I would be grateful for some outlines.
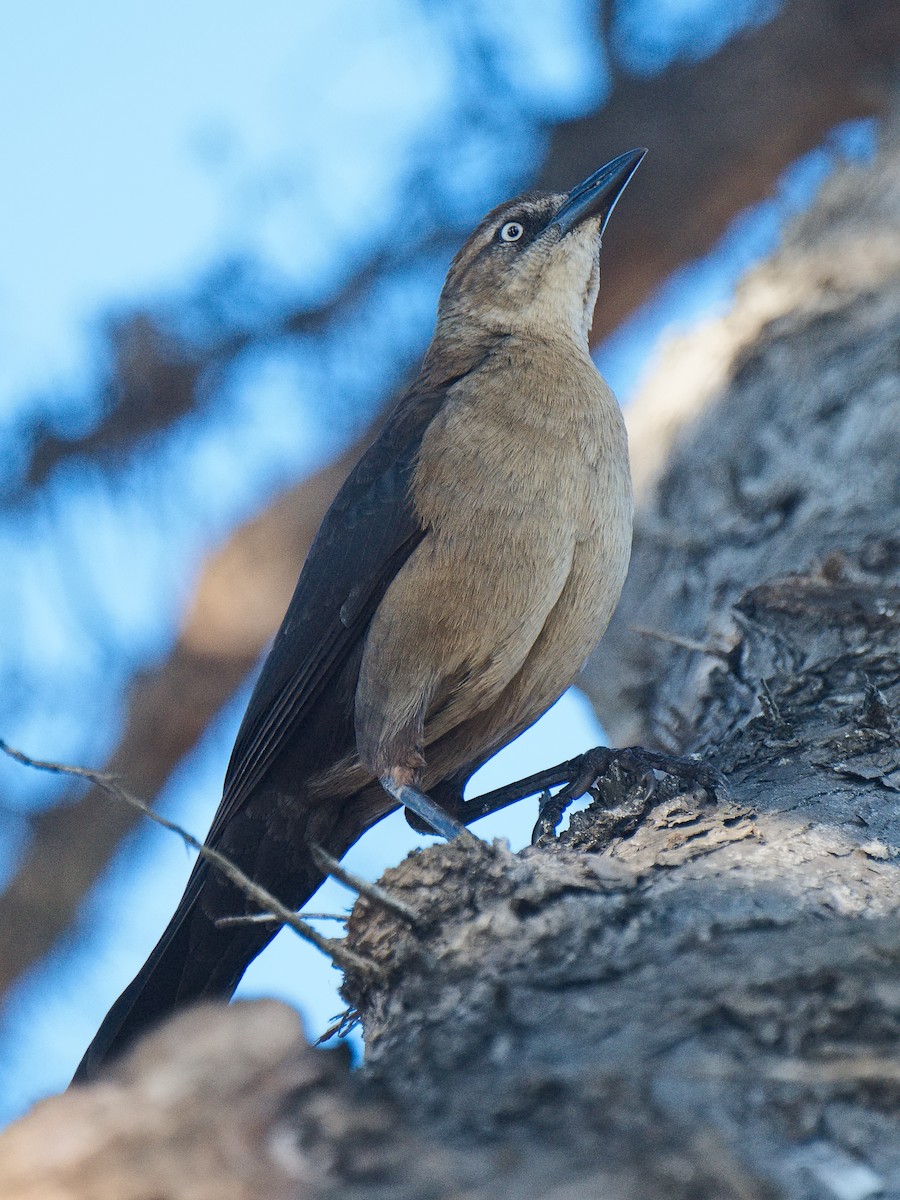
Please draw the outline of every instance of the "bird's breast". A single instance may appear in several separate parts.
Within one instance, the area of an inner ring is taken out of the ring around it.
[[[425,434],[414,479],[414,498],[435,557],[455,560],[455,572],[467,577],[466,598],[510,629],[542,606],[548,613],[561,604],[558,653],[567,639],[577,668],[603,632],[624,581],[631,545],[632,499],[626,435],[619,405],[587,356],[566,351],[511,355],[500,366],[482,373],[452,397]]]
[[[522,352],[480,373],[452,396],[424,435],[413,483],[414,500],[423,523],[439,537],[443,535],[504,560],[521,553],[540,562],[542,549],[567,544],[580,553],[595,545],[602,554],[601,542],[611,552],[613,543],[631,543],[631,485],[625,429],[617,401],[586,355],[563,353],[526,354]]]
[[[399,743],[432,745],[481,714],[474,736],[479,746],[454,741],[437,767],[451,771],[531,722],[568,686],[604,630],[622,586],[630,546],[631,494],[624,428],[616,402],[585,355],[586,363],[566,372],[557,362],[539,371],[519,361],[513,370],[484,371],[449,398],[424,433],[412,479],[412,498],[426,535],[391,583],[368,629],[356,700],[357,739],[363,759],[375,769],[397,759]],[[415,731],[424,718],[424,734]]]

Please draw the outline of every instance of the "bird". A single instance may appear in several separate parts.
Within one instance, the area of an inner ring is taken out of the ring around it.
[[[620,596],[630,556],[633,506],[626,431],[618,402],[590,357],[589,334],[599,290],[601,242],[614,207],[647,151],[641,147],[617,156],[567,193],[530,191],[490,211],[455,256],[440,295],[434,334],[418,374],[337,494],[311,545],[290,604],[255,684],[227,767],[222,798],[205,841],[294,910],[302,907],[326,876],[315,846],[337,859],[373,824],[402,804],[415,824],[451,838],[468,834],[462,788],[476,769],[538,719],[571,684],[605,630]],[[276,924],[216,922],[259,909],[203,856],[196,862],[177,910],[146,963],[112,1007],[77,1068],[74,1083],[91,1079],[147,1028],[182,1005],[205,998],[230,998],[247,966],[279,930]]]

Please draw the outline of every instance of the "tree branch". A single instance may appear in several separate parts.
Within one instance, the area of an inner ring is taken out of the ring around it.
[[[178,836],[257,905],[266,917],[288,927],[300,937],[314,945],[341,969],[352,969],[364,975],[370,968],[377,974],[378,969],[345,947],[342,939],[326,939],[270,892],[244,873],[236,864],[215,848],[202,843],[181,826],[156,812],[144,801],[128,792],[114,775],[93,769],[32,758],[0,739],[0,751],[22,764],[31,768],[86,780],[106,794]],[[406,915],[405,906],[397,902]]]
[[[845,170],[825,187],[817,205],[787,233],[782,250],[745,280],[729,316],[671,345],[627,413],[638,511],[631,566],[618,612],[582,679],[612,740],[656,744],[675,752],[699,749],[697,716],[707,699],[713,663],[693,653],[693,644],[732,647],[725,661],[733,660],[746,633],[746,616],[728,608],[750,584],[768,577],[814,567],[838,579],[845,570],[851,580],[893,560],[900,517],[900,385],[896,372],[896,330],[900,324],[900,137],[889,124],[882,153],[872,169]],[[668,642],[634,635],[634,627],[665,632]]]

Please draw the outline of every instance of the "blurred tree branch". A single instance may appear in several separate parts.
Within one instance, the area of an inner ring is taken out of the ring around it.
[[[593,330],[599,340],[622,322],[675,268],[708,251],[737,212],[767,195],[780,172],[842,120],[885,111],[900,50],[900,9],[893,0],[861,0],[851,7],[838,0],[789,0],[771,22],[738,36],[702,63],[678,63],[652,78],[620,77],[609,101],[594,113],[551,129],[540,185],[566,188],[609,154],[635,143],[653,147],[604,252],[605,287]],[[270,508],[239,529],[205,563],[177,640],[167,661],[133,679],[125,730],[107,768],[119,774],[141,795],[154,797],[251,669],[282,615],[312,535],[338,486],[368,438],[363,438],[328,467],[284,493]],[[29,848],[0,901],[0,993],[50,949],[135,819],[127,810],[115,812],[93,791],[36,819]],[[123,453],[155,425],[162,429],[197,403],[198,386],[218,356],[235,353],[236,341],[220,343],[213,357],[203,362],[136,321],[130,329],[129,387],[110,390],[107,420],[79,443],[48,442],[35,450],[29,477],[40,481],[62,458],[83,453]],[[326,328],[399,257],[377,250],[324,306],[293,315],[296,326]],[[424,238],[418,250],[433,250],[437,233]],[[130,423],[125,412],[159,414]]]
[[[626,144],[648,144],[652,149],[627,207],[617,214],[616,235],[604,250],[604,271],[614,283],[598,309],[593,335],[599,342],[652,294],[659,282],[684,263],[710,251],[736,213],[766,197],[779,174],[841,121],[882,111],[900,46],[900,16],[892,0],[861,0],[850,8],[838,0],[788,0],[779,14],[761,27],[744,31],[703,62],[677,62],[652,78],[615,73],[616,87],[606,103],[592,113],[552,128],[537,186],[564,190]],[[26,492],[45,483],[56,466],[72,457],[114,462],[150,434],[161,432],[209,399],[208,379],[249,346],[283,335],[320,336],[346,322],[348,312],[399,267],[452,250],[479,214],[454,217],[436,198],[440,192],[427,163],[415,162],[400,190],[425,199],[424,228],[399,244],[377,244],[326,299],[299,305],[279,316],[234,329],[220,312],[219,326],[198,344],[175,332],[192,310],[206,323],[217,292],[241,287],[242,266],[233,264],[201,281],[195,293],[159,312],[137,310],[111,320],[106,334],[112,361],[97,404],[102,417],[90,432],[71,439],[37,428],[24,482]],[[603,0],[597,13],[602,37],[610,43],[614,5]],[[476,65],[483,73],[488,55],[479,51]]]

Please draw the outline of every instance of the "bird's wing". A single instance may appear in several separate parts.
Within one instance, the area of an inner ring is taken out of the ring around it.
[[[236,740],[225,779],[223,799],[207,839],[214,844],[223,828],[257,786],[318,697],[323,686],[363,635],[373,614],[394,576],[427,533],[413,508],[409,485],[422,435],[443,402],[451,380],[438,389],[413,390],[401,401],[378,437],[349,476],[326,515],[310,549],[288,610],[254,688]]]

